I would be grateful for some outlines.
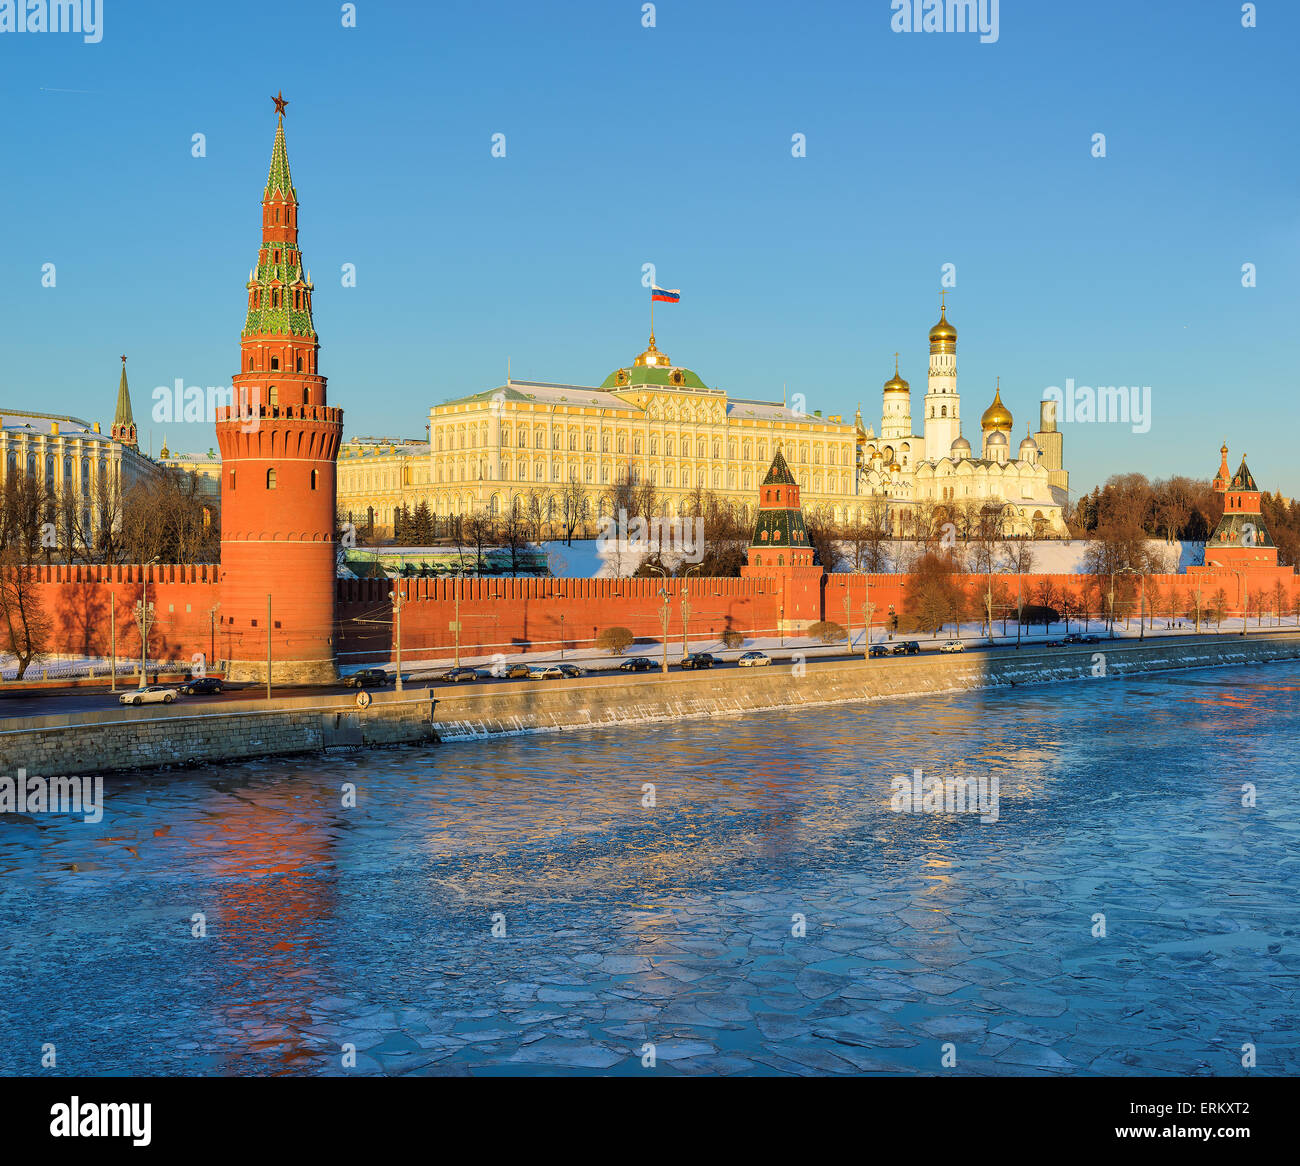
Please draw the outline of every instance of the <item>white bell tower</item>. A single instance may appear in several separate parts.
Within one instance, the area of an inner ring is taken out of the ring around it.
[[[946,320],[946,289],[941,295],[941,319],[929,332],[930,352],[927,393],[924,400],[924,440],[926,460],[933,462],[950,455],[951,445],[961,434],[959,404],[956,382],[955,354],[957,335],[956,329]]]

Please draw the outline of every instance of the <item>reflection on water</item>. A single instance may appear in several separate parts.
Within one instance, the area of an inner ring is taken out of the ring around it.
[[[1300,667],[1287,664],[728,718],[108,778],[104,821],[6,815],[0,822],[0,991],[0,1072],[36,1072],[42,1043],[57,1045],[60,1073],[340,1073],[343,1045],[358,1049],[355,1073],[640,1072],[643,1045],[655,1045],[658,1073],[940,1072],[939,1045],[956,1046],[959,1073],[1236,1073],[1243,1041],[1259,1045],[1259,1073],[1297,1071],[1297,910],[1294,900],[1300,809],[1293,745],[1300,722]],[[1001,819],[890,812],[891,777],[917,769],[944,776],[998,777]],[[1258,790],[1256,807],[1242,807],[1244,782]]]

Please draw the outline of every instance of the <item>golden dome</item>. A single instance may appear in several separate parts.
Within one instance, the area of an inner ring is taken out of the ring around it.
[[[931,329],[929,335],[931,350],[954,351],[957,338],[957,331],[946,319],[946,305],[941,310],[941,319]]]
[[[667,355],[657,349],[653,332],[649,339],[649,345],[646,351],[636,357],[634,363],[634,367],[666,368],[670,366],[671,362]]]
[[[1012,414],[1000,400],[1000,377],[994,399],[981,418],[981,428],[985,432],[992,430],[1004,430],[1010,432],[1013,424]]]
[[[883,389],[886,394],[893,393],[910,393],[910,387],[908,382],[899,375],[898,358],[896,353],[896,366],[894,376],[884,384]]]

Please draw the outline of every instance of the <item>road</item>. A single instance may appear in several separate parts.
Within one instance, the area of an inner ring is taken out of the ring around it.
[[[0,686],[0,719],[107,710],[120,707],[118,696],[105,690],[74,687],[6,692]],[[207,707],[233,700],[259,699],[265,694],[265,686],[260,684],[230,685],[223,693],[198,696],[177,696],[178,703]],[[862,659],[861,653],[831,652],[818,648],[811,649],[787,648],[768,653],[774,664],[788,664],[797,653],[804,650],[806,663]],[[1139,641],[1131,637],[1112,640],[1101,637],[1098,644],[1049,648],[1047,640],[1040,638],[1023,640],[1020,650],[1057,651],[1100,650],[1106,645],[1134,647]],[[352,693],[354,689],[340,683],[336,685],[275,687],[273,697],[297,697]],[[590,671],[590,679],[596,679],[606,674],[624,680],[639,673],[623,673],[612,658],[609,667]],[[966,654],[1016,651],[1016,644],[968,646]],[[483,684],[518,683],[492,676],[483,668],[479,668],[481,679],[470,683]],[[424,679],[421,669],[421,679],[413,680],[404,672],[406,685],[445,687],[436,680]],[[1187,635],[1146,636],[1147,642],[1188,641]],[[873,657],[871,664],[888,667],[907,656]],[[646,653],[645,658],[654,660],[655,670],[639,675],[659,675],[661,658]],[[675,661],[680,659],[680,650],[670,653],[670,672],[681,671]],[[715,668],[732,669],[739,667],[734,659],[718,661]],[[920,655],[937,655],[937,649],[922,648]],[[1235,640],[1238,636],[1196,637]],[[728,654],[738,657],[742,651],[733,649]],[[444,669],[429,670],[440,676]]]

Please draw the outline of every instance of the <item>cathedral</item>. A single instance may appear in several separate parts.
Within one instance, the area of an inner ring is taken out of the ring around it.
[[[980,447],[977,452],[962,434],[956,371],[957,330],[946,318],[946,303],[938,323],[930,330],[928,380],[920,429],[913,422],[910,386],[897,367],[883,387],[882,421],[878,437],[873,427],[864,428],[860,407],[856,419],[859,436],[858,493],[879,501],[892,534],[905,535],[925,526],[951,521],[964,534],[982,513],[997,512],[1005,536],[1069,537],[1062,513],[1068,498],[1068,473],[1063,466],[1062,436],[1057,427],[1055,401],[1040,401],[1039,431],[1025,433],[1012,456],[1013,415],[1001,399],[999,381],[992,401],[980,418]]]

